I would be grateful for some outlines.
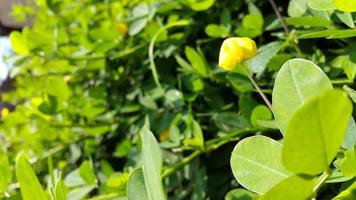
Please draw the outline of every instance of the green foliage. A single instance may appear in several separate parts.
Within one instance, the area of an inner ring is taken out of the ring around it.
[[[309,100],[301,107],[294,112],[288,123],[285,133],[284,143],[282,151],[282,160],[287,169],[295,173],[301,173],[311,175],[315,175],[319,174],[328,168],[329,165],[334,158],[342,143],[350,118],[352,110],[352,106],[347,96],[343,93],[337,90],[327,90],[316,97]],[[304,136],[308,133],[308,137]]]
[[[284,168],[282,164],[281,155],[282,145],[276,141],[272,139],[262,136],[253,136],[255,137],[250,137],[243,140],[236,145],[232,153],[231,160],[231,167],[235,177],[241,185],[250,190],[259,194],[264,193],[270,189],[273,186],[282,180],[288,177],[290,173]],[[267,179],[263,177],[269,177]]]
[[[32,25],[11,33],[10,38],[15,53],[8,59],[15,63],[10,74],[11,90],[0,92],[1,103],[8,108],[0,111],[0,198],[10,199],[95,200],[124,199],[162,200],[167,199],[247,199],[277,200],[282,199],[355,199],[355,158],[356,128],[351,101],[356,102],[355,79],[356,75],[355,4],[353,0],[303,0],[275,1],[283,21],[283,25],[269,1],[216,0],[129,0],[109,1],[79,0],[36,0],[27,5],[14,4],[12,16],[19,20],[31,19]],[[257,55],[227,72],[217,67],[220,47],[224,38],[242,36],[254,38],[258,48]],[[265,99],[272,99],[272,110],[264,103]],[[261,91],[267,97],[261,98]]]
[[[313,63],[309,61],[301,59],[292,59],[283,64],[276,77],[272,97],[274,114],[279,127],[282,131],[283,134],[286,127],[293,113],[311,97],[317,95],[323,91],[332,88],[332,86],[328,78],[325,73],[320,70],[320,68]]]

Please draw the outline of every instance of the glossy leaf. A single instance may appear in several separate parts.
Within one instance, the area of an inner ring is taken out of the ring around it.
[[[326,75],[318,66],[311,62],[307,60],[301,59],[292,59],[283,64],[276,77],[272,95],[272,99],[273,107],[275,118],[280,129],[282,133],[284,132],[287,124],[292,114],[301,106],[311,97],[317,95],[323,91],[327,89],[331,89],[332,87],[331,83]]]
[[[239,142],[235,147],[232,153],[230,164],[234,175],[237,181],[244,187],[251,191],[261,194],[266,192],[276,184],[285,178],[289,177],[290,173],[286,170],[282,164],[281,159],[281,155],[282,145],[278,142],[274,140],[264,136],[255,136],[246,138]]]
[[[327,169],[329,165],[334,158],[343,140],[350,118],[352,110],[352,105],[346,94],[339,90],[328,90],[309,100],[293,114],[286,128],[284,142],[282,152],[282,158],[284,166],[290,171],[295,173],[299,173],[312,175],[316,175]]]

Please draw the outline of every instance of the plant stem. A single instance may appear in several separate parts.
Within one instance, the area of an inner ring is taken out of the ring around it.
[[[196,157],[200,155],[202,152],[201,150],[197,150],[195,151],[191,154],[188,156],[182,159],[182,161],[173,167],[171,168],[169,168],[163,172],[162,177],[162,179],[169,176],[177,171],[183,167]]]
[[[251,76],[249,74],[247,75],[253,85],[264,101],[271,111],[272,112],[273,112],[272,105],[271,103],[265,95],[261,89]]]
[[[212,139],[207,141],[205,150],[201,150],[201,149],[195,151],[188,156],[182,159],[183,160],[176,165],[163,171],[162,175],[162,179],[167,177],[173,174],[182,168],[191,161],[198,156],[203,153],[208,153],[217,149],[228,142],[234,141],[238,138],[233,139],[235,136],[249,133],[257,131],[256,129],[252,129],[248,128],[240,131],[234,132],[223,137],[216,139]]]
[[[249,79],[253,85],[256,90],[262,98],[273,114],[272,104],[271,103],[265,95],[261,88],[258,85],[255,81],[250,73],[248,66],[247,67],[246,63],[243,63],[242,66],[245,71],[246,75]]]
[[[324,183],[331,174],[331,173],[330,169],[326,169],[328,170],[325,170],[318,180],[316,184],[313,189],[313,197],[316,197],[317,195],[317,193],[321,187],[322,187]]]
[[[284,19],[278,10],[278,8],[274,0],[269,0],[269,1],[273,8],[275,13],[277,16],[282,25],[283,28],[287,35],[289,35],[289,30],[287,25]]]

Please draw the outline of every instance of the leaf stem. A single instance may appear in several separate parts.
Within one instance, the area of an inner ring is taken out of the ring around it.
[[[271,103],[262,90],[255,81],[250,73],[247,65],[245,64],[247,63],[243,63],[243,67],[246,73],[246,75],[249,79],[256,90],[262,98],[273,114],[272,104]]]
[[[189,21],[185,20],[179,20],[181,21],[174,22],[167,25],[158,30],[152,38],[149,45],[148,53],[150,65],[150,67],[154,81],[157,86],[160,90],[164,90],[163,89],[159,81],[159,77],[157,71],[154,59],[154,48],[155,42],[158,37],[160,33],[170,28],[178,26],[185,26],[189,24]]]
[[[181,162],[174,166],[175,167],[169,168],[163,172],[162,177],[162,179],[169,176],[177,171],[183,167],[196,157],[200,155],[202,152],[201,150],[197,150],[195,151],[188,156],[182,159]]]
[[[331,173],[330,169],[326,169],[328,170],[325,170],[318,180],[316,184],[313,189],[313,197],[316,197],[317,195],[317,193],[319,190],[323,185],[327,179],[331,174]]]

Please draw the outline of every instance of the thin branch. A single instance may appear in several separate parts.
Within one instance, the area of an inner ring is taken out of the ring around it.
[[[284,19],[278,10],[278,8],[274,0],[269,0],[269,1],[273,8],[275,13],[277,16],[282,25],[283,28],[287,35],[289,35],[289,30],[287,25]]]

